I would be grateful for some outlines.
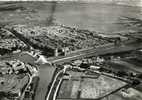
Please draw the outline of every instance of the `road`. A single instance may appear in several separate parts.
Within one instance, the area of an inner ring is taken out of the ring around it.
[[[103,55],[110,53],[116,53],[121,52],[134,50],[140,48],[142,48],[142,43],[132,43],[134,44],[123,45],[119,47],[118,46],[114,46],[113,44],[106,45],[96,48],[92,48],[84,50],[78,51],[66,56],[53,58],[51,59],[50,57],[49,61],[51,61],[53,63],[57,64],[71,61],[72,60],[73,60],[85,57],[90,57],[94,56]],[[40,76],[39,87],[38,85],[36,93],[35,97],[35,100],[45,100],[45,98],[48,88],[48,86],[52,79],[53,74],[55,70],[55,67],[53,67],[49,65],[45,64],[46,65],[41,65],[39,66],[40,70],[39,71],[40,73],[39,78]],[[21,55],[17,58],[24,62],[28,62],[32,64],[34,64],[35,59],[29,55],[28,54],[26,55]]]
[[[96,48],[90,48],[82,50],[69,54],[65,56],[56,57],[47,59],[49,61],[56,64],[61,64],[66,62],[70,62],[70,61],[86,57],[101,56],[101,55],[114,54],[118,53],[131,51],[135,50],[140,49],[142,48],[142,42],[132,41],[128,41],[124,43],[123,44],[118,46],[113,44],[113,43],[106,44],[98,47]]]
[[[45,64],[43,65],[39,65],[39,74],[40,72],[39,76],[40,78],[38,86],[36,92],[34,100],[45,100],[45,98],[48,88],[48,86],[52,79],[54,71],[55,71],[55,67],[48,65],[50,64]],[[12,59],[18,59],[24,62],[28,62],[29,63],[34,64],[35,59],[34,58],[27,54],[21,54],[19,55],[14,55],[9,58],[9,60]],[[8,59],[8,57],[5,58],[6,59]],[[3,58],[4,60],[4,56]]]
[[[63,72],[63,70],[60,70],[56,75],[51,86],[51,87],[45,100],[50,100],[51,99],[55,100],[56,98],[57,92],[61,83],[62,80],[61,79]]]
[[[80,50],[73,52],[66,56],[56,57],[51,58],[47,59],[49,61],[55,64],[61,64],[65,62],[69,62],[69,61],[82,58],[86,57],[101,56],[99,55],[113,54],[117,53],[126,52],[134,50],[141,49],[142,47],[142,42],[140,41],[132,40],[129,40],[125,41],[121,41],[123,42],[117,45],[113,44],[115,43],[110,43],[96,47],[89,48]],[[33,46],[33,43],[29,41],[29,40],[25,38],[19,33],[15,30],[11,29],[12,30],[8,29],[11,32],[18,38],[26,44],[30,46],[28,47]]]

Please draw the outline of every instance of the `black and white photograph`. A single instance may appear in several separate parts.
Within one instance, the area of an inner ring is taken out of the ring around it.
[[[142,100],[142,0],[42,0],[4,0],[0,1],[0,100]]]

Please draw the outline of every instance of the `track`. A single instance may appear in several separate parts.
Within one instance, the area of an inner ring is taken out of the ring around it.
[[[58,85],[56,86],[57,83],[57,81],[60,75],[63,73],[63,70],[59,71],[56,75],[52,83],[50,90],[49,90],[48,95],[47,95],[46,100],[50,100],[51,98],[54,98],[54,96],[53,95],[55,91],[53,90],[56,89]],[[55,87],[56,87],[56,88]]]
[[[124,88],[128,88],[133,87],[132,82],[133,81],[126,78],[127,79],[125,79],[121,77],[118,77],[112,74],[108,74],[104,72],[95,71],[94,73],[98,73],[98,74],[112,78],[113,78],[117,79],[126,83],[124,86],[118,88],[113,91],[108,93],[105,95],[101,97],[99,97],[96,99],[95,100],[99,100],[104,98],[110,95],[115,93]],[[51,88],[50,87],[50,91],[46,99],[47,100],[56,100],[57,94],[60,88],[59,88],[61,85],[61,81],[62,83],[63,78],[59,76],[59,75],[63,73],[63,70],[60,70],[56,76],[56,78],[55,78]],[[95,99],[84,99],[87,100],[93,100]],[[77,99],[69,99],[72,100],[79,100]]]
[[[86,57],[98,56],[103,55],[118,53],[131,51],[142,48],[142,41],[130,40],[128,41],[122,41],[124,42],[119,45],[114,45],[114,43],[111,43],[96,47],[89,48],[75,51],[70,53],[69,55],[65,56],[54,57],[52,58],[46,59],[49,61],[55,64],[60,64],[72,61],[73,60],[74,60]],[[18,38],[26,44],[29,46],[27,47],[32,47],[33,45],[33,43],[27,39],[15,30],[13,29],[6,29],[12,33]]]
[[[61,64],[70,62],[70,61],[86,57],[101,56],[101,55],[114,54],[120,53],[127,52],[135,50],[140,49],[142,48],[142,42],[132,41],[128,41],[123,44],[124,45],[117,46],[112,43],[106,44],[108,45],[103,45],[96,48],[90,48],[77,51],[69,54],[65,56],[56,57],[47,59],[49,61],[55,64]]]
[[[123,42],[123,44],[119,45],[114,45],[114,43],[110,43],[105,45],[99,46],[95,48],[91,47],[93,48],[89,48],[76,51],[72,52],[69,54],[65,56],[61,56],[57,57],[49,58],[47,60],[54,64],[60,64],[67,63],[73,60],[79,59],[87,57],[100,56],[102,55],[113,54],[126,52],[133,51],[139,49],[141,49],[142,47],[142,42],[140,41],[134,41],[136,40],[132,41]],[[51,100],[51,98],[54,98],[55,100],[56,95],[56,91],[58,91],[58,88],[55,92],[52,88],[57,89],[61,82],[61,80],[58,80],[58,76],[59,77],[57,73],[57,79],[54,79],[54,81],[56,81],[51,84],[54,86],[52,86],[50,91],[46,99],[47,100]],[[30,46],[32,45],[30,44],[28,44],[27,41],[23,40],[21,41],[23,41]],[[55,93],[55,95],[51,95],[53,94]],[[53,83],[56,83],[56,85],[54,84]],[[59,74],[60,76],[60,73]]]

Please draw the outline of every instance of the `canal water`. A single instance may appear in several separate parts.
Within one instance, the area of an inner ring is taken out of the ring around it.
[[[43,64],[38,66],[39,68],[39,78],[40,78],[39,82],[35,95],[34,100],[45,100],[46,94],[47,96],[48,88],[48,87],[50,83],[52,80],[53,75],[56,68],[52,66],[51,66],[48,64]],[[19,59],[19,60],[27,63],[34,64],[35,60],[33,57],[27,54],[23,54],[25,53],[21,54],[17,54],[9,56],[7,56],[0,58],[0,60],[6,60]]]
[[[51,66],[48,64],[43,64],[38,66],[39,68],[39,78],[40,78],[39,82],[35,95],[34,100],[45,100],[46,94],[47,96],[48,87],[52,80],[53,75],[55,70],[55,67]],[[20,60],[26,62],[30,62],[28,63],[34,64],[35,59],[29,55],[25,54],[21,56],[19,56],[19,58]]]

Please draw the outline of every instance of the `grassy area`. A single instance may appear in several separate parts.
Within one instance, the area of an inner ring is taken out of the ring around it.
[[[95,99],[105,95],[110,92],[113,91],[118,88],[126,84],[126,83],[123,82],[118,80],[103,76],[98,77],[100,78],[94,79],[87,78],[79,79],[80,75],[84,75],[78,72],[72,72],[71,74],[73,78],[72,78],[69,80],[64,80],[62,84],[57,98],[78,98],[79,95],[79,98],[85,99],[89,99],[91,98]],[[81,92],[81,94],[79,94],[79,89]]]

